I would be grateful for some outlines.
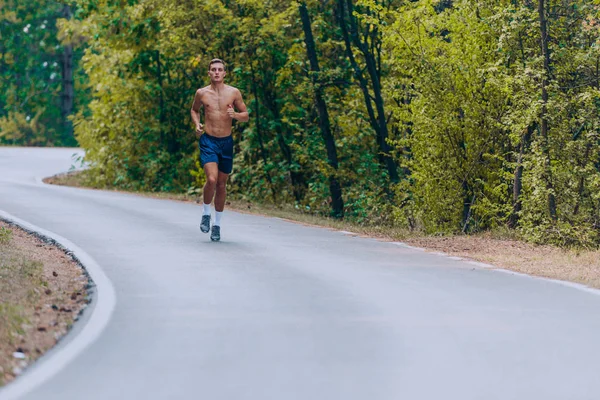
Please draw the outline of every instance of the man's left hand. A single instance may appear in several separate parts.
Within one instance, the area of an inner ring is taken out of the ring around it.
[[[235,115],[236,113],[232,105],[228,105],[227,112],[229,116],[233,119],[235,118]]]

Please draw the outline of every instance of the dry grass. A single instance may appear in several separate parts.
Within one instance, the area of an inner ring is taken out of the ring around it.
[[[56,175],[54,176],[43,179],[44,182],[50,184],[55,184],[64,186],[79,187],[85,187],[84,182],[83,184],[85,171],[77,170],[78,171],[73,171]]]
[[[412,245],[425,248],[429,250],[444,252],[451,255],[463,257],[483,262],[514,271],[533,275],[579,283],[600,289],[600,251],[594,250],[583,250],[563,249],[552,246],[540,246],[515,240],[493,238],[489,233],[473,236],[410,238],[404,241]]]
[[[228,207],[240,212],[276,217],[303,224],[353,232],[360,235],[378,238],[382,240],[400,240],[409,244],[431,251],[441,252],[482,262],[518,272],[550,278],[580,283],[600,289],[600,250],[583,250],[563,249],[552,246],[537,246],[520,240],[511,232],[494,232],[478,235],[468,235],[444,237],[429,237],[409,232],[405,230],[378,226],[364,226],[303,213],[290,207],[277,207],[232,200],[227,203]],[[49,183],[72,186],[83,186],[77,172],[45,179]],[[200,202],[199,197],[182,194],[152,193],[136,193],[150,197],[183,201]]]
[[[0,386],[14,379],[24,368],[50,348],[65,334],[88,302],[86,290],[88,280],[80,266],[61,250],[14,226],[8,224],[0,220]],[[23,360],[14,356],[16,352],[25,354]]]

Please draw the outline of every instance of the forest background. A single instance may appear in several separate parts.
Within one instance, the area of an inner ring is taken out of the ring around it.
[[[394,226],[430,234],[471,233],[506,227],[531,242],[592,247],[600,246],[600,29],[598,0],[459,0],[377,1],[373,0],[269,1],[245,0],[80,0],[69,2],[51,0],[0,0],[0,145],[80,146],[86,150],[87,185],[141,191],[199,193],[204,182],[199,165],[196,139],[189,112],[196,89],[208,84],[207,65],[212,58],[223,58],[229,66],[226,82],[241,89],[250,111],[250,123],[234,125],[236,161],[230,189],[234,196],[252,201],[293,206],[303,211],[366,224]]]

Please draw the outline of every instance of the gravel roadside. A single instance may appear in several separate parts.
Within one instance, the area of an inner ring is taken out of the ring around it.
[[[23,230],[16,226],[0,220],[0,386],[10,382],[23,372],[25,368],[51,348],[65,335],[89,302],[87,289],[89,280],[83,268],[69,255],[63,250],[52,243]]]

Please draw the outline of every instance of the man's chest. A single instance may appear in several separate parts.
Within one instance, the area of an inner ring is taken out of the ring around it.
[[[233,105],[235,99],[233,95],[227,94],[220,94],[207,93],[202,100],[204,107],[207,112],[226,112],[228,107]]]

